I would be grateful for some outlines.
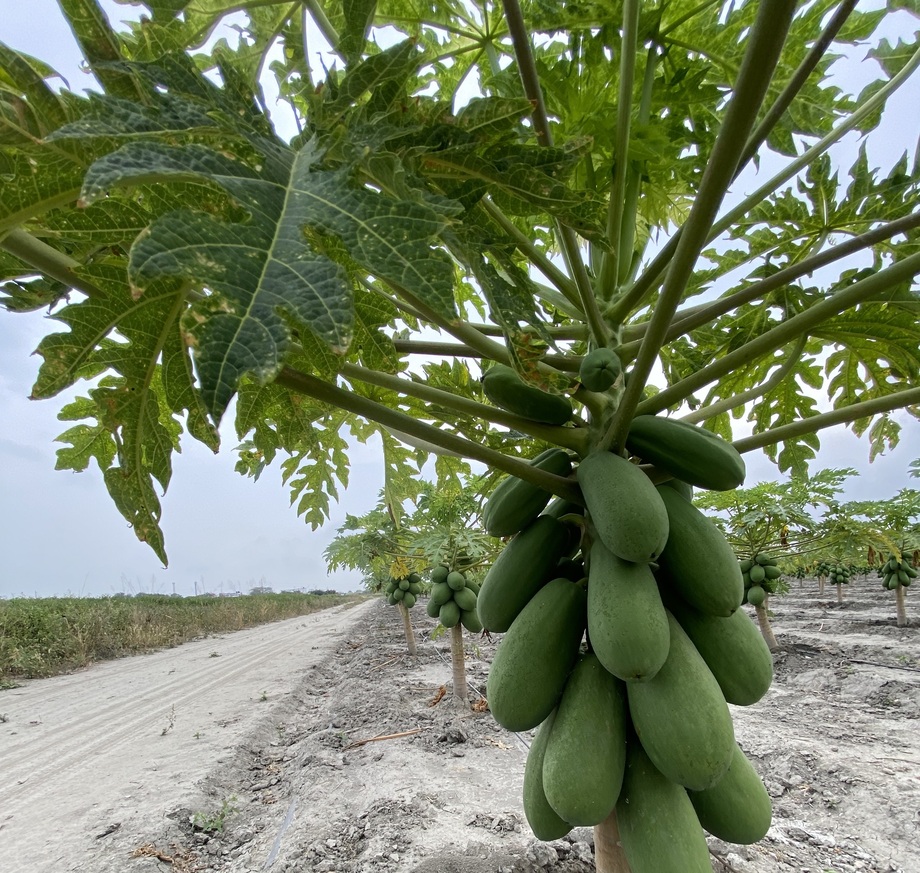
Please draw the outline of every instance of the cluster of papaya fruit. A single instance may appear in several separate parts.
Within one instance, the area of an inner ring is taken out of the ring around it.
[[[830,583],[838,585],[844,584],[848,584],[852,573],[851,568],[837,561],[820,561],[816,568],[816,575],[820,578],[826,578]]]
[[[524,785],[524,810],[533,831],[540,840],[558,839],[576,826],[596,826],[616,810],[623,848],[634,873],[694,873],[711,870],[704,830],[733,843],[752,843],[762,838],[770,825],[771,803],[764,786],[735,741],[728,704],[749,705],[762,698],[772,681],[772,657],[756,626],[740,608],[745,591],[738,560],[719,529],[692,504],[692,487],[726,490],[743,482],[744,462],[730,444],[695,426],[654,416],[640,416],[633,420],[626,443],[630,455],[675,478],[657,487],[639,465],[613,452],[598,450],[577,462],[560,448],[546,451],[531,462],[565,477],[573,467],[584,505],[565,503],[526,481],[508,477],[493,492],[484,514],[488,531],[511,538],[484,579],[477,607],[484,628],[503,633],[486,683],[489,706],[498,723],[513,732],[539,728],[528,755]]]
[[[766,553],[761,552],[750,558],[740,560],[739,564],[744,584],[746,602],[756,607],[762,605],[768,594],[774,594],[777,589],[777,582],[782,574],[777,565],[776,560]]]
[[[383,589],[388,604],[397,605],[401,603],[407,608],[413,608],[421,592],[421,584],[422,580],[419,574],[413,572],[407,576],[399,578],[390,577]]]
[[[903,554],[899,557],[892,553],[888,558],[887,562],[882,566],[883,578],[883,587],[889,590],[894,590],[899,586],[909,587],[913,579],[917,578],[917,572]]]
[[[431,573],[432,588],[426,611],[430,617],[438,619],[445,628],[452,628],[459,624],[473,633],[479,633],[483,629],[477,614],[478,584],[463,571],[442,564],[434,567]]]

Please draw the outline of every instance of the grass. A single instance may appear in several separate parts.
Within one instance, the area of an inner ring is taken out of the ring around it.
[[[181,598],[159,595],[101,598],[20,598],[0,601],[0,688],[13,686],[10,679],[46,677],[85,667],[95,662],[178,645],[191,640],[314,612],[355,599],[355,595],[281,593],[252,595],[230,598],[200,597]]]

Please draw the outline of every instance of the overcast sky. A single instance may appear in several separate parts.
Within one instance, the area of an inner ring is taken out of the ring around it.
[[[265,583],[276,590],[304,587],[356,589],[359,577],[351,572],[328,575],[321,554],[347,513],[360,514],[372,508],[384,480],[378,443],[353,444],[351,486],[323,529],[313,532],[295,515],[276,464],[256,483],[234,472],[232,411],[225,418],[222,452],[216,456],[195,441],[183,439],[183,453],[175,457],[172,484],[163,499],[163,526],[171,565],[165,570],[149,548],[139,542],[109,499],[96,464],[82,474],[55,471],[55,437],[70,425],[56,420],[57,411],[78,392],[71,392],[49,401],[32,402],[27,399],[41,360],[30,355],[50,326],[42,313],[20,316],[0,312],[0,596],[103,595],[121,591],[154,591],[190,594],[195,590],[234,591]],[[920,482],[906,479],[908,463],[920,455],[920,425],[902,412],[898,417],[905,425],[900,448],[868,465],[868,445],[841,427],[823,432],[821,453],[814,468],[854,466],[863,474],[849,482],[846,499],[881,499]],[[0,0],[0,40],[53,64],[76,92],[90,86],[90,79],[79,70],[79,52],[54,0]],[[891,139],[913,144],[920,132],[915,110],[920,92],[916,83],[891,115],[896,128],[908,123],[914,129]],[[780,475],[759,451],[747,454],[748,485]],[[886,153],[884,136],[869,157],[888,167],[901,153]],[[102,0],[117,22],[129,9]]]

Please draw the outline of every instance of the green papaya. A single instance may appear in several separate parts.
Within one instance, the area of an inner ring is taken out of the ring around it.
[[[506,632],[515,618],[529,601],[552,576],[559,561],[563,557],[568,541],[566,526],[550,516],[541,516],[509,541],[491,567],[482,584],[477,603],[477,611],[485,629],[494,632]]]
[[[710,614],[727,616],[734,612],[743,601],[744,589],[741,570],[734,552],[721,532],[705,515],[671,489],[659,487],[657,491],[666,508],[669,525],[669,531],[666,544],[659,557],[660,572],[659,579],[663,584],[672,587],[683,600],[699,610]]]
[[[550,394],[534,386],[524,382],[515,370],[503,364],[495,364],[482,376],[482,387],[487,398],[496,406],[527,419],[553,425],[562,425],[569,421],[573,411],[571,403],[567,398],[561,395]]]
[[[487,680],[487,699],[495,720],[508,730],[517,731],[532,729],[542,722],[555,707],[562,693],[566,679],[576,660],[586,624],[586,596],[582,588],[566,579],[556,578],[542,587],[520,613],[498,646]]]
[[[745,611],[739,609],[729,617],[707,615],[683,604],[669,603],[672,613],[688,636],[718,682],[726,701],[731,704],[744,706],[753,704],[764,697],[773,679],[773,658],[761,633]]]
[[[453,591],[445,581],[433,584],[431,592],[431,600],[439,607],[453,598]]]
[[[408,577],[410,584],[420,584],[422,580],[421,576],[415,572],[411,572]]]
[[[624,691],[620,682],[605,669],[594,654],[582,655],[568,679],[559,702],[546,748],[543,766],[543,787],[549,804],[561,818],[575,826],[592,827],[606,819],[616,804],[622,783],[626,752],[627,721]]]
[[[759,585],[766,577],[765,568],[759,564],[755,564],[750,568],[749,575],[752,583]]]
[[[614,351],[605,347],[601,347],[588,352],[582,359],[579,370],[579,379],[587,390],[597,392],[604,392],[612,386],[622,371],[622,363]]]
[[[729,843],[747,845],[755,843],[763,839],[770,827],[772,815],[772,803],[760,777],[740,748],[736,745],[730,765],[724,776],[711,788],[701,791],[687,791],[701,826],[712,835]]]
[[[744,459],[731,443],[700,427],[667,417],[651,415],[638,415],[631,422],[625,442],[626,448],[634,455],[677,478],[694,486],[710,490],[731,490],[740,486],[746,477]]]
[[[469,631],[474,634],[479,633],[483,630],[482,625],[475,610],[461,610],[460,615],[460,623]]]
[[[608,451],[595,451],[584,459],[577,468],[576,473],[593,527],[598,537],[611,552],[624,560],[639,563],[646,563],[655,559],[661,552],[668,538],[668,513],[658,492],[647,476],[639,468],[620,456]],[[675,491],[667,489],[674,497],[686,503]]]
[[[623,787],[616,808],[620,842],[632,873],[713,873],[707,842],[686,791],[658,771],[639,743],[631,740],[628,747]]]
[[[439,618],[440,609],[442,604],[436,602],[433,597],[429,597],[426,607],[426,612],[428,616],[435,619]]]
[[[403,604],[408,608],[412,608],[416,602],[416,597],[410,591],[406,590],[404,593],[404,596],[402,600]]]
[[[645,751],[656,767],[667,778],[688,788],[699,790],[711,787],[725,774],[731,760],[735,743],[731,715],[717,681],[687,635],[669,612],[668,617],[671,639],[669,654],[662,668],[649,681],[627,683],[627,697],[633,725]]]
[[[566,515],[584,515],[584,506],[568,500],[557,497],[551,501],[542,514],[546,515],[550,515],[555,518],[559,519]]]
[[[562,838],[572,829],[572,825],[563,820],[548,803],[544,790],[543,779],[544,754],[555,716],[553,711],[540,726],[530,747],[526,760],[523,784],[523,806],[526,818],[535,836],[541,841],[550,841]]]
[[[514,476],[507,476],[498,485],[487,500],[482,516],[483,525],[490,536],[503,537],[517,533],[534,520],[544,509],[552,497],[551,493],[529,482]],[[563,450],[554,448],[542,453],[531,461],[532,467],[563,477],[568,477],[572,469],[570,456]]]
[[[765,578],[769,580],[774,580],[779,579],[782,575],[782,571],[776,565],[768,565],[763,568],[764,570]]]
[[[439,612],[439,619],[441,624],[447,628],[451,628],[457,625],[460,619],[460,609],[455,601],[451,600],[441,605]]]
[[[454,570],[453,572],[449,573],[446,580],[449,588],[455,592],[465,587],[466,583],[466,579],[463,573]]]
[[[390,605],[395,605],[399,602],[395,595],[395,591],[387,595],[387,603]]]
[[[663,486],[672,488],[674,490],[691,503],[693,499],[693,486],[676,478],[671,478],[661,483]]]
[[[411,583],[409,582],[408,578],[404,578],[399,580],[398,585],[399,588],[404,591],[408,591]]]
[[[402,601],[406,593],[406,591],[402,589],[397,587],[391,596],[398,602]]]
[[[466,583],[466,588],[471,591],[478,596],[480,588],[480,586],[474,579],[467,578]]]
[[[454,592],[453,597],[461,610],[468,611],[474,611],[476,608],[477,599],[475,594],[468,588],[464,588]]]
[[[739,567],[742,573],[748,573],[753,565],[754,562],[750,559],[743,559],[739,561]]]
[[[450,571],[450,568],[444,565],[440,565],[433,568],[431,572],[431,582],[435,585],[439,583],[445,582]]]
[[[753,606],[758,607],[762,605],[766,598],[766,591],[761,585],[753,585],[746,591],[746,598],[748,603]]]
[[[602,542],[596,541],[590,550],[588,597],[588,636],[592,650],[609,673],[623,680],[643,680],[653,677],[665,662],[670,646],[670,634],[667,616],[655,579],[648,565],[624,561],[610,552]]]
[[[769,554],[765,553],[759,553],[754,556],[754,561],[764,567],[769,566],[775,565],[775,560],[771,558]]]

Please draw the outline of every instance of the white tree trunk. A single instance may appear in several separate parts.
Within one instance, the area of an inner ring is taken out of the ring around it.
[[[604,821],[594,827],[595,857],[595,865],[597,873],[630,873],[630,867],[621,846],[615,810]]]
[[[467,705],[469,696],[465,667],[465,659],[463,641],[463,627],[459,623],[451,629],[451,649],[453,696],[455,702]]]
[[[898,585],[895,590],[896,593],[897,627],[906,627],[909,625],[906,609],[905,597],[906,591],[903,585]]]
[[[409,610],[401,601],[398,605],[402,616],[408,652],[410,655],[415,656],[417,653],[416,643]]]
[[[843,594],[843,585],[838,583],[836,587],[837,589],[837,600],[838,604],[842,604],[844,599]]]
[[[776,652],[779,647],[770,623],[767,609],[768,603],[768,597],[764,601],[761,605],[755,607],[755,610],[762,635],[771,652]]]

